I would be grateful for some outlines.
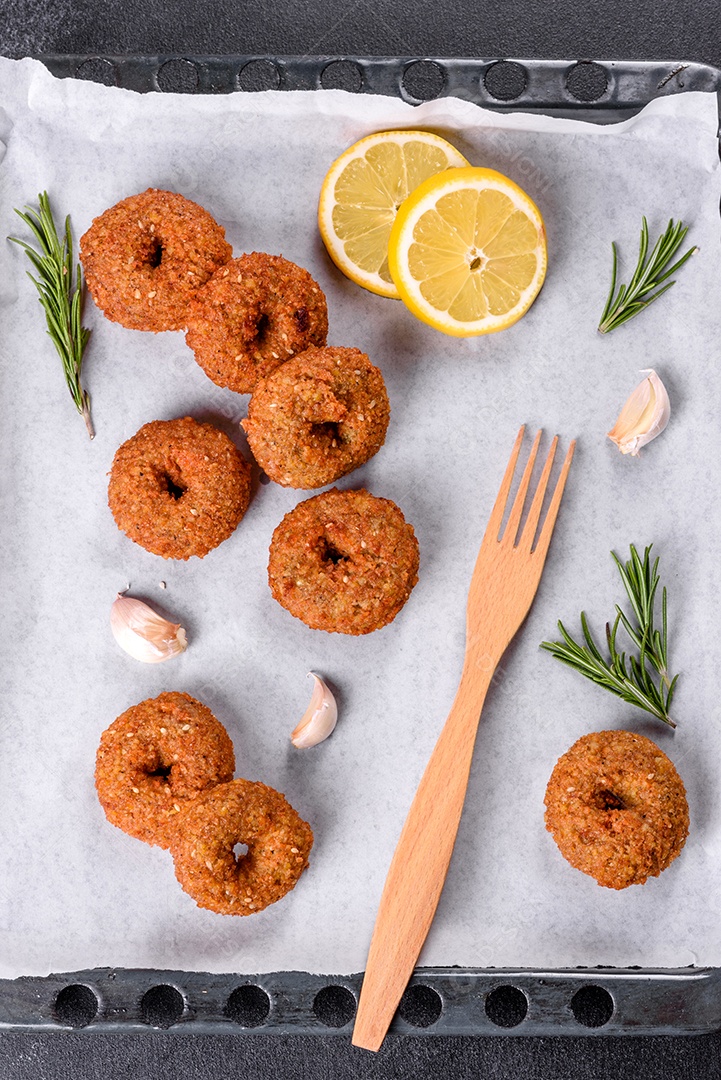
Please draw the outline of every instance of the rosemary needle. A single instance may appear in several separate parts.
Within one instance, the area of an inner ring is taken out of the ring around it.
[[[651,562],[651,546],[647,547],[642,558],[631,544],[631,559],[625,564],[612,552],[630,602],[632,614],[628,615],[617,605],[614,626],[606,625],[607,657],[603,656],[590,631],[585,613],[581,614],[583,645],[574,640],[559,620],[558,625],[563,641],[542,643],[541,647],[600,686],[629,703],[645,710],[672,727],[676,726],[670,715],[670,708],[678,677],[669,678],[667,654],[667,595],[665,586],[662,591],[662,629],[654,626],[654,606],[659,583],[658,558]],[[638,653],[628,657],[616,647],[617,633],[622,626]]]
[[[39,243],[39,251],[23,240],[13,237],[8,238],[23,248],[37,273],[37,277],[28,271],[28,275],[38,290],[39,298],[46,315],[47,331],[61,359],[68,387],[77,409],[83,417],[91,440],[95,435],[90,412],[90,397],[81,384],[82,357],[91,331],[82,326],[82,309],[84,294],[81,264],[75,268],[76,281],[73,285],[73,254],[70,218],[66,216],[62,242],[59,236],[51,210],[47,191],[38,196],[38,210],[26,206],[26,212],[14,210],[32,232]]]
[[[666,230],[656,243],[647,260],[649,243],[647,219],[644,215],[642,222],[639,257],[635,271],[628,285],[621,285],[615,297],[618,262],[616,243],[612,243],[613,260],[611,286],[598,329],[602,333],[607,333],[621,325],[649,306],[676,282],[668,280],[690,257],[697,250],[694,245],[677,261],[667,269],[668,264],[674,256],[683,242],[688,230],[681,221],[675,223],[671,218]]]

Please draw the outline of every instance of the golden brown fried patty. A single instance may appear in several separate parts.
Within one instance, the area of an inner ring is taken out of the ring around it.
[[[149,422],[124,443],[115,454],[109,481],[109,505],[118,527],[149,552],[169,558],[186,560],[194,555],[201,558],[231,535],[247,509],[250,497],[250,467],[229,438],[212,424],[198,422],[187,416],[181,419]]]
[[[274,532],[270,546],[269,583],[274,598],[292,614],[312,628],[355,635],[369,633],[391,622],[403,606],[418,579],[419,551],[413,528],[406,522],[400,509],[390,500],[376,497],[364,490],[344,491],[333,489],[302,502],[286,515]]]
[[[183,809],[181,826],[171,849],[178,881],[199,907],[230,915],[247,915],[264,908],[278,900],[294,887],[306,866],[313,841],[312,831],[280,793],[261,783],[238,779],[209,789]],[[236,857],[234,849],[237,844],[247,845],[247,853]]]
[[[248,418],[243,423],[251,449],[260,466],[271,479],[284,486],[307,489],[320,487],[337,479],[363,464],[379,450],[383,443],[390,418],[390,407],[382,374],[359,349],[326,347],[308,349],[288,361],[257,385],[249,405]]]
[[[168,692],[133,706],[116,719],[102,735],[96,759],[95,783],[100,802],[109,821],[128,834],[152,845],[168,848],[174,835],[180,811],[184,804],[208,788],[231,779],[235,768],[233,745],[225,729],[208,708],[185,693]]]
[[[232,257],[232,248],[224,241],[225,232],[204,208],[176,193],[149,188],[143,193],[124,199],[95,219],[80,241],[80,255],[90,293],[107,318],[128,328],[155,332],[186,329],[189,301],[197,289]]]
[[[252,392],[258,381],[294,355],[312,346],[325,344],[328,326],[326,300],[320,288],[307,271],[282,257],[252,252],[233,260],[217,272],[197,295],[190,308],[186,340],[200,366],[215,383],[240,393]]]
[[[564,857],[576,868],[590,875],[601,885],[615,889],[644,883],[649,876],[658,876],[679,854],[688,834],[689,814],[684,786],[672,762],[649,738],[619,730],[593,733],[581,738],[559,759],[550,778],[545,797],[546,824]]]

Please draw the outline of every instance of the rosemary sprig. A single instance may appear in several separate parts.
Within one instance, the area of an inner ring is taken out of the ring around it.
[[[688,230],[681,221],[676,223],[671,219],[665,232],[658,240],[647,260],[649,242],[647,218],[643,216],[642,223],[639,257],[635,271],[628,285],[621,285],[615,297],[618,258],[616,244],[612,242],[613,260],[611,286],[598,329],[602,333],[610,332],[645,309],[671,287],[676,282],[667,280],[687,261],[696,250],[694,245],[680,259],[667,269],[668,264],[681,246]]]
[[[40,302],[46,314],[47,331],[61,359],[68,387],[76,407],[83,417],[91,440],[95,435],[90,412],[90,397],[81,384],[81,373],[83,353],[91,331],[82,326],[82,309],[84,297],[82,270],[79,262],[76,267],[77,283],[73,284],[73,254],[70,217],[66,216],[62,241],[60,240],[51,210],[47,191],[38,196],[39,210],[26,206],[26,212],[14,210],[32,232],[39,243],[39,251],[23,240],[13,237],[7,238],[23,248],[37,273],[37,278],[28,271],[28,275],[38,290]]]
[[[560,621],[558,625],[563,641],[542,643],[541,647],[597,684],[629,703],[645,710],[672,727],[676,726],[670,715],[670,708],[679,675],[669,678],[667,652],[667,592],[665,586],[662,591],[662,626],[659,630],[654,623],[654,605],[659,584],[658,557],[652,562],[650,557],[651,546],[646,548],[642,559],[631,544],[631,559],[625,564],[612,552],[630,602],[632,614],[628,616],[618,604],[613,625],[606,624],[607,657],[603,656],[591,634],[585,613],[580,614],[584,645],[575,642]],[[619,627],[623,627],[638,655],[619,653],[616,642]]]

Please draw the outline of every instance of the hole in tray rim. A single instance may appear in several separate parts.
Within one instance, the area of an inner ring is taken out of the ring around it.
[[[345,986],[337,984],[331,984],[322,988],[315,996],[312,1008],[317,1020],[327,1027],[339,1028],[344,1027],[354,1019],[357,1006],[356,998],[352,991]]]
[[[426,1028],[431,1026],[439,1020],[443,1010],[443,1001],[440,994],[433,988],[425,984],[413,984],[406,989],[399,1004],[398,1013],[403,1020],[410,1025],[417,1028]]]
[[[600,100],[608,91],[609,81],[607,70],[595,61],[585,60],[578,62],[568,69],[565,76],[565,86],[568,92],[578,101],[588,103]]]
[[[58,1023],[73,1028],[80,1028],[88,1026],[97,1016],[99,1009],[99,1000],[93,989],[85,984],[69,984],[61,989],[56,996],[53,1005],[53,1016]]]
[[[90,57],[81,61],[74,70],[74,78],[95,82],[107,86],[117,86],[117,75],[115,64],[111,61],[101,57]]]
[[[182,1017],[185,1010],[185,998],[178,988],[169,984],[157,984],[146,991],[141,998],[140,1007],[140,1017],[141,1021],[151,1027],[167,1029],[177,1023]]]
[[[255,984],[248,983],[236,987],[228,997],[225,1007],[225,1015],[241,1027],[250,1028],[260,1027],[265,1024],[270,1014],[272,1005],[270,996],[263,988]]]
[[[196,62],[180,57],[168,60],[162,64],[157,73],[156,80],[158,88],[161,92],[184,93],[196,93],[199,85],[199,71]]]
[[[528,82],[528,71],[524,66],[514,61],[501,60],[489,65],[483,76],[483,84],[487,92],[495,99],[501,101],[508,101],[517,100],[525,92]]]
[[[354,93],[359,93],[363,85],[363,74],[361,69],[355,62],[344,59],[332,60],[325,66],[320,74],[319,84],[323,89],[339,89]]]
[[[258,58],[248,61],[238,72],[237,80],[239,89],[245,92],[255,92],[279,89],[281,84],[281,75],[279,67],[273,60],[266,58]]]
[[[578,1023],[587,1028],[600,1028],[609,1022],[615,1010],[615,1001],[607,989],[594,984],[590,984],[580,988],[572,997],[570,1005],[574,1017]]]
[[[485,1012],[489,1020],[496,1026],[510,1029],[516,1027],[524,1021],[528,1013],[529,1001],[525,992],[513,984],[504,984],[494,988],[486,996],[484,1004]]]
[[[410,63],[404,70],[401,77],[401,90],[406,99],[414,103],[419,103],[437,98],[442,92],[446,84],[446,75],[444,69],[436,61],[421,59]]]

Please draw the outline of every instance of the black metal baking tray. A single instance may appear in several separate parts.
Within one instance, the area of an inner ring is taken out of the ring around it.
[[[633,114],[654,98],[691,90],[718,92],[721,88],[721,71],[706,65],[680,62],[563,61],[364,57],[300,56],[274,57],[258,56],[180,57],[176,55],[82,57],[53,55],[39,57],[57,77],[78,77],[143,92],[162,91],[213,94],[263,90],[291,90],[342,89],[354,92],[398,96],[413,105],[440,96],[456,96],[501,111],[522,109],[609,123]]]
[[[397,96],[412,104],[449,94],[500,111],[525,110],[610,124],[632,115],[654,98],[696,90],[721,94],[721,71],[706,65],[680,62],[495,60],[491,59],[232,56],[207,57],[166,55],[148,57],[52,55],[39,57],[56,77],[78,77],[143,92],[228,93],[263,90],[336,89]],[[189,1035],[241,1032],[349,1035],[363,975],[314,975],[302,972],[208,974],[144,969],[99,969],[0,981],[0,1029],[22,1031],[149,1032],[161,1028]],[[654,969],[584,968],[556,970],[454,968],[418,968],[411,980],[390,1031],[418,1035],[501,1034],[544,1035],[701,1034],[721,1030],[721,968]]]

